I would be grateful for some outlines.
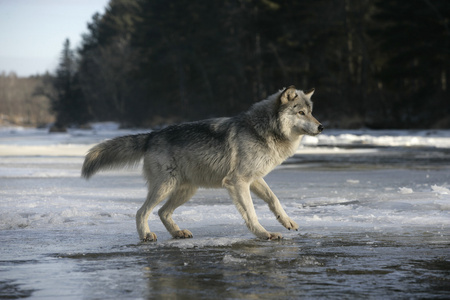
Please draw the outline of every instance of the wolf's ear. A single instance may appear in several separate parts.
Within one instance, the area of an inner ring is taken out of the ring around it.
[[[315,90],[313,87],[312,89],[305,91],[303,91],[304,94],[307,99],[310,100],[312,95],[313,95]]]
[[[293,86],[290,86],[284,90],[279,97],[281,104],[285,104],[293,100],[298,96],[296,90],[297,89]]]

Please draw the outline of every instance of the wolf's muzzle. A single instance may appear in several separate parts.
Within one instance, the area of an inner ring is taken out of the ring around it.
[[[321,123],[318,127],[318,131],[321,132],[325,129],[324,128],[322,124]]]

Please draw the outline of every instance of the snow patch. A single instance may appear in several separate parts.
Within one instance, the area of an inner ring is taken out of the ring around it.
[[[404,194],[412,194],[413,192],[414,191],[410,188],[402,187],[399,188],[399,193]]]
[[[358,180],[353,179],[349,179],[345,182],[352,184],[358,184],[361,182]]]
[[[450,195],[450,190],[447,188],[440,186],[434,185],[430,187],[432,188],[432,190],[437,193],[443,195]]]
[[[214,247],[225,247],[230,246],[236,243],[247,241],[249,239],[241,238],[195,238],[191,239],[181,239],[171,240],[165,241],[161,243],[158,243],[158,247],[169,247],[167,246],[183,249],[199,248]]]
[[[227,264],[243,264],[247,263],[247,261],[246,259],[233,257],[233,256],[229,254],[225,254],[223,260],[224,263]]]

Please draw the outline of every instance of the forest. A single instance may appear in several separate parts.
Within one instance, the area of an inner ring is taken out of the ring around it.
[[[40,89],[44,81],[44,77],[51,78],[49,74],[24,78],[19,77],[13,72],[7,74],[3,72],[0,75],[0,126],[15,125],[22,125],[36,127],[44,126],[55,121],[54,115],[52,112],[49,99],[44,96],[36,94],[36,90]]]
[[[61,127],[82,125],[94,121],[116,121],[125,127],[149,127],[184,121],[220,116],[231,116],[249,108],[252,104],[289,85],[294,85],[299,89],[315,88],[315,116],[329,128],[450,128],[449,82],[450,72],[450,1],[446,0],[326,0],[307,1],[293,0],[234,0],[212,1],[188,0],[112,0],[103,14],[96,13],[88,25],[81,44],[74,48],[68,39],[64,42],[58,67],[54,74],[42,78],[34,94],[47,98],[56,117],[56,124]]]

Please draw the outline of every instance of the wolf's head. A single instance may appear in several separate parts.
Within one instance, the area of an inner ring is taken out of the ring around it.
[[[288,135],[310,135],[315,136],[322,132],[324,128],[318,120],[314,118],[312,114],[313,104],[310,97],[314,94],[314,89],[306,91],[296,90],[295,86],[290,86],[282,91],[277,99],[279,107],[279,114],[282,130]]]

